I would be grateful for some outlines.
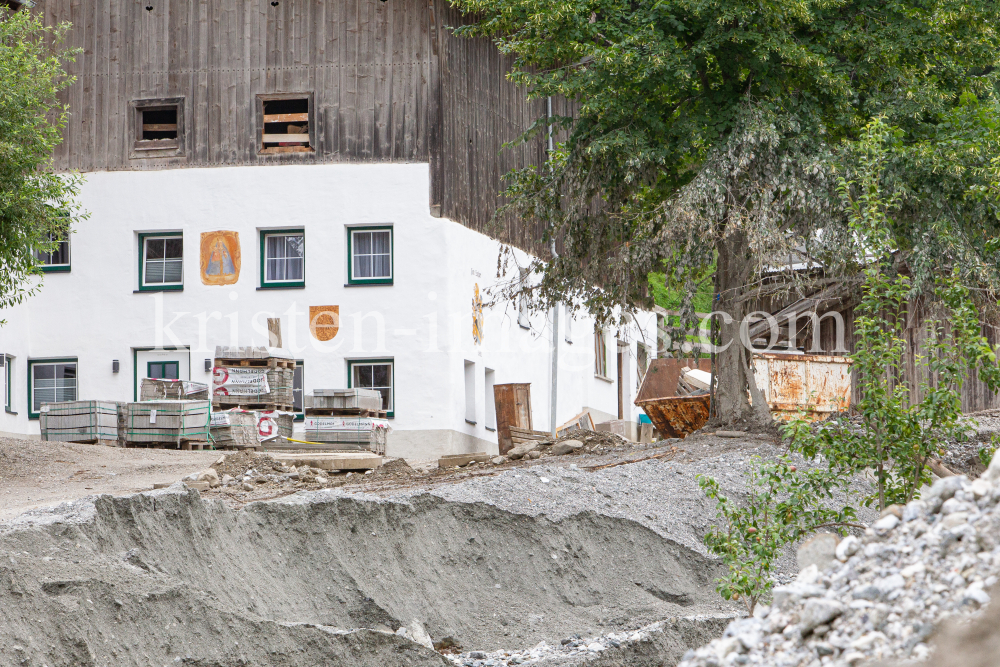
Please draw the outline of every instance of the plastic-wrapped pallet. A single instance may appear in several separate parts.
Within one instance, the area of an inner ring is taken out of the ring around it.
[[[111,401],[72,401],[74,402],[43,403],[40,409],[40,419],[41,439],[48,441],[95,443],[118,445],[120,440],[119,425],[119,412],[121,404]]]
[[[260,442],[257,413],[250,411],[232,410],[230,411],[213,412],[211,416],[211,435],[215,446],[219,448],[234,449],[259,448]]]
[[[174,445],[187,447],[196,442],[199,447],[208,442],[210,427],[210,405],[207,401],[160,400],[127,404],[124,437],[126,443],[130,445]]]
[[[284,351],[273,348],[255,347],[220,347],[216,348],[215,366],[213,370],[213,403],[218,406],[239,406],[269,409],[291,409],[293,402],[293,389],[295,362]]]
[[[145,401],[166,399],[179,400],[208,400],[208,384],[183,380],[144,378],[141,380],[140,401]]]
[[[311,409],[350,410],[369,411],[382,411],[382,396],[378,390],[353,388],[355,389],[316,389],[310,395],[306,395],[304,407]]]
[[[305,440],[326,446],[329,450],[340,451],[370,451],[384,456],[388,435],[391,429],[388,420],[368,417],[338,416],[305,416]]]

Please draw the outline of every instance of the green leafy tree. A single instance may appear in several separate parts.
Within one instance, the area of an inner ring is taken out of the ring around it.
[[[899,150],[893,154],[885,184],[900,200],[891,232],[897,249],[913,269],[914,289],[929,289],[940,267],[960,266],[962,279],[995,282],[997,213],[988,169],[995,154],[1000,5],[992,0],[870,0],[750,2],[743,0],[659,0],[639,3],[623,0],[454,0],[472,19],[459,33],[492,37],[501,51],[515,57],[511,78],[535,97],[560,96],[573,102],[573,116],[552,119],[567,133],[544,169],[527,168],[512,174],[508,191],[510,211],[538,223],[563,244],[560,256],[532,267],[544,277],[533,293],[542,308],[561,300],[583,301],[602,319],[646,298],[645,275],[667,265],[675,282],[696,289],[700,272],[717,259],[715,309],[727,311],[734,320],[721,323],[721,341],[736,340],[739,323],[754,297],[762,295],[764,270],[793,261],[821,266],[820,282],[857,271],[861,254],[838,198],[836,172],[848,145],[859,139],[869,118],[883,115],[898,131]],[[762,401],[751,407],[746,394],[754,389],[745,348],[735,343],[718,356],[716,406],[720,421],[769,417]],[[545,131],[548,121],[542,118],[527,133]]]
[[[705,545],[728,566],[728,572],[717,580],[717,589],[724,599],[741,600],[751,616],[757,603],[768,595],[773,585],[772,573],[775,562],[789,546],[821,527],[847,526],[856,515],[852,507],[845,506],[838,510],[830,506],[836,490],[845,485],[845,480],[820,467],[799,472],[786,457],[773,462],[764,462],[754,456],[747,475],[748,496],[738,504],[723,495],[717,480],[699,475],[698,482],[704,493],[716,503],[718,525],[713,525],[704,538]]]
[[[810,459],[821,455],[833,473],[845,479],[860,473],[872,473],[876,483],[876,493],[863,501],[883,509],[890,504],[908,502],[930,477],[927,465],[932,457],[941,456],[945,443],[967,439],[971,424],[962,418],[961,391],[966,375],[972,370],[995,391],[1000,385],[1000,371],[995,354],[982,335],[980,316],[957,270],[935,279],[932,295],[924,304],[931,314],[925,321],[926,341],[916,360],[916,377],[907,377],[905,362],[908,299],[913,291],[913,276],[900,274],[893,230],[902,198],[898,193],[885,194],[884,182],[898,132],[878,118],[868,125],[861,141],[857,142],[854,178],[841,178],[840,189],[851,227],[867,256],[862,300],[855,312],[856,348],[852,358],[862,398],[851,409],[860,422],[838,420],[815,428],[803,421],[791,422],[785,431],[795,449]],[[915,390],[919,400],[911,400]]]
[[[55,250],[55,241],[68,235],[73,220],[80,218],[74,198],[78,193],[79,177],[50,171],[51,153],[61,140],[61,133],[67,121],[67,108],[58,101],[57,94],[72,83],[62,65],[74,55],[59,48],[68,26],[44,27],[40,15],[25,10],[12,12],[0,7],[0,309],[18,303],[36,290],[41,275],[35,253]]]

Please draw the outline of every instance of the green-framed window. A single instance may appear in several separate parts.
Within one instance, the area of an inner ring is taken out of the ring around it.
[[[394,418],[394,359],[380,359],[348,360],[348,387],[375,389],[382,395],[382,409],[386,411],[389,418]]]
[[[163,291],[183,289],[183,232],[158,232],[154,233],[139,234],[139,268],[140,274],[139,291]]]
[[[27,368],[29,419],[39,419],[41,404],[77,400],[78,392],[78,364],[76,358],[61,358],[59,359],[45,359],[29,360]]]
[[[304,421],[304,360],[297,360],[293,374],[293,411],[295,412],[294,421]]]
[[[261,287],[266,288],[291,288],[304,287],[304,229],[284,229],[282,230],[261,230],[260,235],[260,255]]]
[[[34,251],[34,254],[39,264],[42,271],[46,273],[55,272],[67,272],[71,271],[70,244],[68,234],[64,237],[54,234],[50,234],[48,239],[56,244],[51,252]]]
[[[348,227],[348,285],[376,284],[392,284],[394,277],[393,226]]]
[[[175,380],[179,379],[179,361],[151,361],[147,363],[147,378],[158,379],[170,379]]]

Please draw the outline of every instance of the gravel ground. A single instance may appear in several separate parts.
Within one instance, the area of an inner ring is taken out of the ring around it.
[[[793,584],[775,589],[773,606],[761,608],[754,618],[737,620],[729,626],[721,638],[687,655],[679,667],[718,667],[747,664],[789,667],[832,665],[836,667],[862,664],[924,661],[931,653],[930,639],[941,622],[971,617],[992,599],[988,590],[998,582],[1000,567],[1000,457],[981,478],[970,482],[965,476],[941,478],[919,499],[901,508],[896,506],[867,530],[862,541],[848,536],[837,546],[837,561],[821,573],[814,566],[802,572]],[[975,661],[941,654],[936,664],[969,665]],[[995,655],[988,664],[998,664]]]
[[[204,469],[220,458],[221,453],[156,449],[131,449],[85,444],[50,442],[9,438],[0,438],[0,521],[12,518],[28,510],[101,493],[124,494],[150,490],[154,483],[173,482],[188,474]]]

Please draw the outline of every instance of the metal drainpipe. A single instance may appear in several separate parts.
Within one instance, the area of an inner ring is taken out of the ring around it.
[[[553,306],[552,327],[552,347],[551,356],[552,360],[551,375],[550,410],[551,438],[557,438],[557,405],[558,383],[559,313],[559,304],[557,303]],[[550,95],[547,99],[548,141],[548,149],[547,154],[549,161],[554,150],[554,141],[551,123],[552,113],[552,99]],[[550,250],[553,260],[558,258],[554,234],[550,240]]]

